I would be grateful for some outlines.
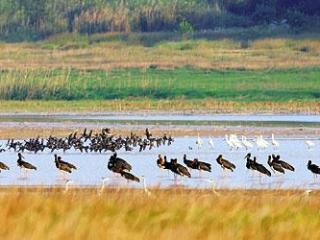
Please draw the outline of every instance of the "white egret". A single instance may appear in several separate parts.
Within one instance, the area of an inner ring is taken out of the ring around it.
[[[305,143],[307,145],[308,149],[310,149],[314,147],[315,145],[315,143],[314,142],[310,140],[306,140]]]
[[[110,179],[106,177],[101,179],[103,180],[100,182],[102,182],[100,190],[98,191],[98,195],[101,195],[103,192],[105,188],[105,183],[110,180]]]
[[[74,183],[73,182],[72,180],[68,180],[65,182],[65,186],[64,193],[65,193],[69,191],[69,186]]]
[[[247,150],[253,147],[253,144],[249,141],[247,140],[246,136],[242,136],[242,144],[245,146],[246,150]]]
[[[274,135],[272,132],[272,139],[271,144],[276,148],[280,147],[279,146],[279,143],[276,139],[275,141]]]
[[[147,188],[146,179],[144,176],[141,177],[143,181],[143,188],[146,195],[147,193],[147,196],[151,196],[151,191]]]
[[[201,147],[203,143],[203,141],[200,137],[198,132],[198,135],[196,143],[198,146],[198,148],[202,148]]]
[[[212,138],[210,137],[209,136],[209,141],[208,142],[212,149],[214,149],[215,146]]]

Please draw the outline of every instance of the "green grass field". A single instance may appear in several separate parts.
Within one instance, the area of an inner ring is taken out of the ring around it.
[[[192,39],[183,39],[179,33],[116,33],[96,34],[88,36],[75,34],[56,35],[42,41],[25,43],[0,43],[0,100],[2,100],[0,111],[83,111],[134,110],[202,110],[214,112],[319,112],[320,84],[320,46],[319,33],[290,34],[289,32],[275,32],[258,28],[246,29],[232,29],[219,32],[195,32]]]
[[[78,100],[89,99],[93,100],[142,98],[157,99],[201,99],[210,98],[223,101],[288,101],[292,100],[307,101],[320,101],[320,68],[291,69],[283,70],[226,70],[222,71],[214,70],[201,70],[190,68],[180,68],[172,70],[148,69],[115,69],[110,71],[102,70],[63,70],[59,69],[51,70],[24,70],[2,71],[0,75],[0,98],[7,100]]]

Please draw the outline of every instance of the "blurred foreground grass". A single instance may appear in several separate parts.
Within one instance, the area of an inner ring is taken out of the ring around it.
[[[147,196],[142,190],[106,189],[101,195],[97,194],[97,189],[70,189],[67,193],[60,189],[43,188],[35,189],[23,189],[10,188],[0,190],[0,209],[1,219],[0,238],[5,239],[111,239],[251,239],[320,239],[320,223],[319,200],[320,192],[314,191],[307,195],[304,191],[292,190],[268,190],[264,191],[248,190],[219,190],[217,195],[209,190],[153,189],[151,196]]]

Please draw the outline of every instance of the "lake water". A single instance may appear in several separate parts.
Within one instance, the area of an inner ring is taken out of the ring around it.
[[[313,176],[306,166],[309,159],[315,163],[320,165],[320,144],[319,140],[315,140],[316,145],[313,149],[308,150],[303,139],[279,138],[280,149],[274,149],[270,146],[264,150],[258,150],[256,147],[249,151],[257,157],[257,161],[263,164],[269,168],[266,163],[268,155],[272,153],[280,154],[282,159],[287,161],[295,167],[295,172],[287,172],[283,175],[271,173],[273,177],[261,176],[257,173],[246,169],[244,157],[247,153],[245,149],[239,150],[230,150],[223,138],[219,137],[213,138],[215,146],[213,150],[208,143],[208,138],[202,138],[205,144],[200,148],[197,147],[195,137],[177,137],[171,146],[163,146],[139,153],[137,148],[131,152],[118,151],[118,155],[128,161],[133,167],[132,173],[139,177],[145,176],[147,185],[157,187],[169,187],[177,184],[182,187],[199,188],[207,188],[212,186],[207,180],[213,180],[216,188],[274,189],[285,188],[298,188],[307,189],[320,187],[320,177],[314,181]],[[24,153],[25,159],[39,168],[37,171],[29,171],[27,179],[22,178],[23,174],[17,166],[16,161],[17,157],[17,153],[11,151],[7,151],[0,154],[0,160],[7,164],[11,169],[8,171],[1,171],[0,176],[0,185],[42,185],[51,186],[64,184],[60,174],[55,167],[52,153],[46,152],[36,154],[30,153]],[[115,175],[107,169],[107,163],[111,153],[98,154],[94,153],[82,153],[71,151],[66,153],[57,152],[65,160],[75,164],[79,168],[67,177],[71,180],[70,185],[83,186],[94,186],[101,185],[102,178],[107,177],[106,185],[112,186],[137,187],[142,187],[142,183],[129,183],[120,177]],[[212,163],[212,173],[202,172],[200,176],[199,171],[191,170],[192,178],[188,178],[178,177],[177,183],[173,181],[173,174],[165,170],[159,169],[155,162],[159,153],[167,155],[168,159],[176,157],[181,164],[183,155],[186,152],[188,159],[196,157],[204,161]],[[234,172],[223,171],[220,166],[216,163],[216,159],[219,154],[223,154],[225,158],[233,162],[237,167]],[[3,140],[0,144],[4,144],[7,142]]]
[[[67,122],[84,123],[96,123],[116,125],[122,124],[149,125],[190,125],[206,125],[255,126],[295,126],[304,127],[302,126],[316,127],[320,128],[320,115],[251,115],[238,115],[228,114],[224,115],[218,114],[174,114],[140,113],[118,113],[103,114],[92,113],[82,114],[0,114],[0,122],[35,123],[60,123],[60,125]]]

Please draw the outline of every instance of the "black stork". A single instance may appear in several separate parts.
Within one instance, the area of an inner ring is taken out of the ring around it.
[[[200,161],[196,158],[193,160],[188,160],[186,156],[186,154],[184,154],[183,159],[184,162],[188,168],[195,169],[201,171],[201,170],[211,172],[211,164],[209,163],[205,163],[207,162]]]
[[[317,177],[317,174],[320,174],[320,167],[318,165],[314,164],[313,164],[311,160],[309,160],[307,166],[308,170],[310,170],[314,175],[314,177]]]
[[[134,175],[130,173],[125,171],[121,171],[120,174],[120,175],[129,181],[129,180],[132,181],[140,182],[140,179]]]
[[[185,176],[191,178],[191,175],[187,168],[177,162],[177,161],[176,157],[175,159],[171,159],[170,163],[171,167],[170,165],[170,170],[174,173],[181,176]]]
[[[285,161],[280,159],[280,155],[274,156],[273,154],[273,162],[274,162],[282,166],[282,168],[292,171],[295,171],[295,168],[291,165]]]
[[[255,156],[252,161],[251,157],[251,153],[248,153],[245,157],[246,161],[247,159],[246,166],[247,168],[253,170],[257,171],[270,177],[271,176],[271,172],[262,164],[257,162]]]
[[[0,163],[0,169],[3,170],[10,170],[10,169],[5,163],[1,162]]]
[[[229,161],[225,159],[224,159],[222,154],[220,154],[216,160],[219,165],[221,165],[222,169],[225,170],[223,169],[228,169],[233,172],[236,167],[234,164]]]
[[[271,173],[263,164],[256,162],[256,157],[254,157],[253,160],[253,166],[255,169],[256,170],[259,172],[268,176],[271,177]]]
[[[256,170],[255,167],[253,160],[251,158],[251,153],[249,153],[243,158],[246,159],[246,168],[250,170]]]
[[[108,164],[108,169],[113,172],[117,173],[121,173],[123,171],[129,171],[129,173],[132,169],[132,166],[127,162],[124,159],[117,157],[117,153],[115,152],[110,158]]]
[[[21,153],[18,153],[17,165],[21,168],[19,169],[32,170],[37,170],[37,168],[33,165],[32,164],[27,162],[21,159],[25,159],[24,158]],[[27,173],[26,171],[25,173]],[[25,177],[27,177],[26,175]]]
[[[166,169],[169,170],[171,169],[171,165],[170,162],[167,161],[167,157],[166,156],[162,156],[160,153],[158,156],[157,163],[158,167],[162,169]]]
[[[128,162],[121,158],[117,157],[117,153],[115,152],[110,158],[108,164],[108,169],[113,172],[116,173],[118,173],[123,177],[129,181],[129,180],[132,181],[140,182],[140,179],[129,172],[132,170],[132,167]]]
[[[23,158],[24,160],[24,158],[21,153],[18,153],[18,156],[17,165],[21,168],[35,170],[37,170],[37,168],[33,165],[27,162],[22,160]]]
[[[73,171],[71,170],[75,170],[77,169],[76,166],[68,162],[63,161],[60,156],[57,156],[57,154],[54,154],[54,159],[57,170],[58,168],[61,171],[70,173]]]
[[[284,174],[285,172],[285,171],[281,165],[273,160],[271,156],[271,155],[268,156],[268,160],[267,162],[270,167],[274,172],[275,174],[275,171],[279,172]]]

